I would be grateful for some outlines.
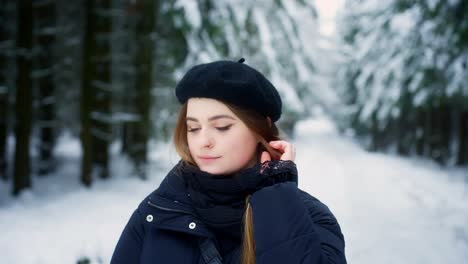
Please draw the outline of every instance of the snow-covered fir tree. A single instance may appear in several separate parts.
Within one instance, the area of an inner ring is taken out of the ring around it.
[[[340,117],[342,127],[352,126],[355,133],[368,139],[368,147],[375,150],[391,148],[402,154],[414,153],[430,157],[442,163],[452,163],[464,164],[468,163],[468,48],[468,20],[466,16],[468,5],[467,1],[449,1],[427,0],[410,1],[394,0],[390,1],[365,0],[346,2],[339,29],[345,48],[346,65],[340,69],[337,82],[344,105]]]

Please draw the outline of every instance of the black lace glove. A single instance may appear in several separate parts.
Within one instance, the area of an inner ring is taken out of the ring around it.
[[[265,187],[271,186],[278,183],[287,182],[294,182],[297,184],[298,179],[297,172],[296,164],[292,161],[288,160],[273,160],[269,161],[266,161],[260,164],[260,163],[249,169],[244,173],[235,176],[240,185],[246,190],[250,192],[254,192]]]

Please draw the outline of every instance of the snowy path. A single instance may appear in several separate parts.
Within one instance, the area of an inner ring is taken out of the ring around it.
[[[463,175],[466,171],[441,169],[429,162],[365,152],[352,142],[339,136],[328,122],[315,120],[302,123],[298,128],[296,140],[300,186],[327,204],[337,217],[345,234],[348,263],[371,264],[399,263],[422,264],[464,264],[468,258],[468,182],[463,182]],[[65,163],[60,172],[48,179],[35,182],[37,190],[22,195],[16,202],[1,193],[9,191],[4,183],[0,182],[0,263],[48,264],[53,263],[75,263],[80,256],[90,256],[95,263],[108,263],[117,239],[130,214],[144,196],[156,187],[171,165],[178,161],[175,152],[163,144],[151,147],[156,150],[151,155],[154,160],[165,160],[163,168],[154,168],[151,180],[144,182],[128,177],[128,170],[123,159],[113,163],[114,179],[110,182],[98,182],[89,190],[79,186],[77,180],[78,168],[76,162]],[[79,154],[79,145],[69,140],[59,148],[59,154],[76,161]]]
[[[407,159],[380,154],[366,152],[350,141],[338,136],[330,123],[321,121],[309,121],[298,127],[297,141],[298,147],[298,168],[300,172],[308,171],[300,177],[300,186],[327,204],[337,217],[345,235],[348,263],[400,263],[423,264],[450,263],[457,264],[468,263],[468,182],[462,182],[467,170],[442,170],[430,162]]]

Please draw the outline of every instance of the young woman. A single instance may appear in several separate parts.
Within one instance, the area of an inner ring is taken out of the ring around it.
[[[198,65],[189,70],[176,87],[176,95],[182,106],[174,134],[174,143],[181,160],[167,175],[158,188],[144,199],[132,215],[119,240],[111,260],[112,264],[129,263],[165,263],[216,264],[226,263],[291,264],[306,263],[310,264],[329,263],[339,264],[346,263],[344,248],[344,238],[336,219],[327,207],[317,199],[298,188],[294,145],[280,138],[275,122],[281,117],[281,99],[275,87],[259,72],[243,63],[242,58],[239,62],[221,61]]]

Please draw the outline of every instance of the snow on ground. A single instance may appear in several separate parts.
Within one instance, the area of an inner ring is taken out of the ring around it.
[[[468,255],[468,177],[466,169],[443,169],[431,162],[422,160],[405,158],[363,151],[353,142],[338,135],[332,124],[324,120],[310,120],[299,125],[296,141],[298,145],[297,159],[298,169],[301,173],[300,186],[329,206],[341,225],[346,241],[346,252],[349,263],[409,263],[413,264],[450,263],[456,264],[467,263]]]
[[[89,189],[82,187],[79,183],[79,157],[80,149],[79,142],[68,137],[61,139],[56,154],[64,159],[59,172],[44,179],[36,179],[34,183],[34,190],[23,193],[17,201],[5,195],[11,191],[4,183],[0,181],[0,263],[37,264],[74,263],[82,257],[87,256],[95,263],[109,263],[113,250],[123,228],[131,214],[141,200],[149,193],[156,188],[170,165],[177,161],[177,154],[166,144],[151,144],[152,151],[150,159],[162,161],[149,167],[151,174],[147,181],[142,181],[133,176],[127,161],[120,157],[114,157],[112,164],[112,175],[113,179],[109,181],[99,180]]]
[[[346,240],[346,252],[349,263],[374,264],[397,263],[426,264],[439,263],[454,264],[465,263],[468,256],[468,181],[465,169],[443,169],[428,161],[364,152],[353,141],[339,136],[331,123],[321,119],[301,122],[296,130],[297,162],[300,175],[300,187],[326,203],[338,219]],[[142,199],[157,186],[166,173],[177,161],[177,156],[173,148],[166,144],[152,144],[151,160],[156,161],[149,169],[151,173],[147,182],[133,178],[126,159],[116,156],[112,165],[113,179],[109,181],[97,180],[90,190],[79,185],[79,144],[69,137],[62,137],[57,153],[63,161],[57,173],[46,178],[34,180],[35,189],[24,193],[16,200],[7,196],[9,186],[0,181],[0,263],[48,264],[57,263],[75,263],[80,257],[87,256],[95,263],[108,263],[117,240],[131,213]]]

